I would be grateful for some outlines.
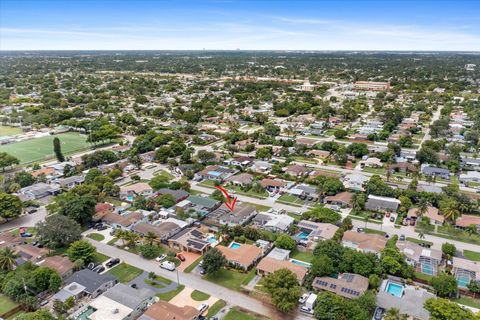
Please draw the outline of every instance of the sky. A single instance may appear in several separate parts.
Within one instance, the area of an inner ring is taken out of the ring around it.
[[[149,0],[0,0],[0,50],[219,50],[363,50],[480,51],[480,0],[388,0],[378,1],[356,0],[350,1],[306,0]]]

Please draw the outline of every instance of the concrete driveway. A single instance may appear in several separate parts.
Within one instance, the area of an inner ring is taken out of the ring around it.
[[[183,271],[200,257],[200,255],[196,253],[182,251],[182,252],[179,253],[181,254],[185,257],[185,261],[181,262],[181,263],[177,268],[178,270],[183,272]]]
[[[197,301],[191,298],[191,295],[194,290],[191,288],[187,287],[183,290],[176,296],[171,300],[169,302],[179,307],[190,306],[196,308],[202,304],[203,303],[205,303],[209,305],[209,307],[213,305],[213,304],[220,299],[218,299],[212,296],[208,299],[204,301]]]

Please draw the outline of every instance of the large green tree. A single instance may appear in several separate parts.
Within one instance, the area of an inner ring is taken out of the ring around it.
[[[67,251],[67,255],[68,255],[71,261],[75,261],[80,260],[85,261],[83,262],[88,263],[94,260],[96,249],[93,245],[88,242],[84,240],[78,240],[80,241],[73,242],[69,247]]]
[[[45,221],[38,222],[36,226],[37,228],[37,238],[51,248],[57,248],[64,247],[68,245],[73,242],[81,239],[81,226],[75,221],[69,217],[58,214],[54,214],[46,217]]]
[[[280,269],[270,274],[264,278],[264,285],[267,290],[271,296],[273,305],[278,309],[283,312],[288,312],[294,309],[298,304],[298,300],[301,295],[301,288],[298,282],[296,275],[291,271],[287,269]]]
[[[446,273],[440,273],[440,274],[433,278],[432,278],[430,282],[432,286],[435,290],[436,294],[441,297],[448,297],[456,294],[458,290],[457,283],[457,282],[454,276]]]
[[[430,319],[433,320],[477,320],[479,316],[476,316],[469,310],[462,307],[456,303],[446,299],[438,298],[431,298],[426,301],[424,306],[426,310],[430,311]]]
[[[68,200],[60,209],[58,213],[62,215],[66,216],[83,225],[89,222],[93,216],[95,212],[96,199],[92,195],[86,195],[74,197]]]
[[[204,269],[206,274],[209,275],[215,274],[217,272],[226,264],[226,260],[222,253],[217,249],[215,248],[211,248],[204,256],[203,261],[203,265],[202,265]]]
[[[15,157],[9,154],[4,152],[0,152],[0,169],[1,167],[4,172],[6,168],[20,163],[18,159]]]
[[[6,193],[0,192],[0,217],[6,219],[12,219],[18,217],[22,212],[22,203],[18,196],[8,194]]]

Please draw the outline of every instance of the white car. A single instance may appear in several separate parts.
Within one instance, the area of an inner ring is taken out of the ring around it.
[[[305,306],[301,306],[300,311],[303,312],[311,314],[315,313],[313,311],[313,310]]]
[[[167,256],[166,254],[162,254],[162,255],[156,258],[156,261],[159,262],[164,260]]]
[[[169,261],[165,261],[161,263],[160,266],[162,268],[170,271],[174,271],[176,267],[174,263]]]
[[[304,293],[299,299],[298,301],[300,304],[304,304],[305,302],[308,298],[310,294],[308,293]]]
[[[196,308],[202,313],[208,309],[209,305],[205,303],[203,303],[201,304]]]

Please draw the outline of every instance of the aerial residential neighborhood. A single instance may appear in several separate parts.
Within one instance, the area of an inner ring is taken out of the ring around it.
[[[326,1],[154,1],[4,0],[0,6],[0,288],[0,320],[268,320],[372,320],[480,320],[480,70],[478,17],[480,8],[474,1]]]

